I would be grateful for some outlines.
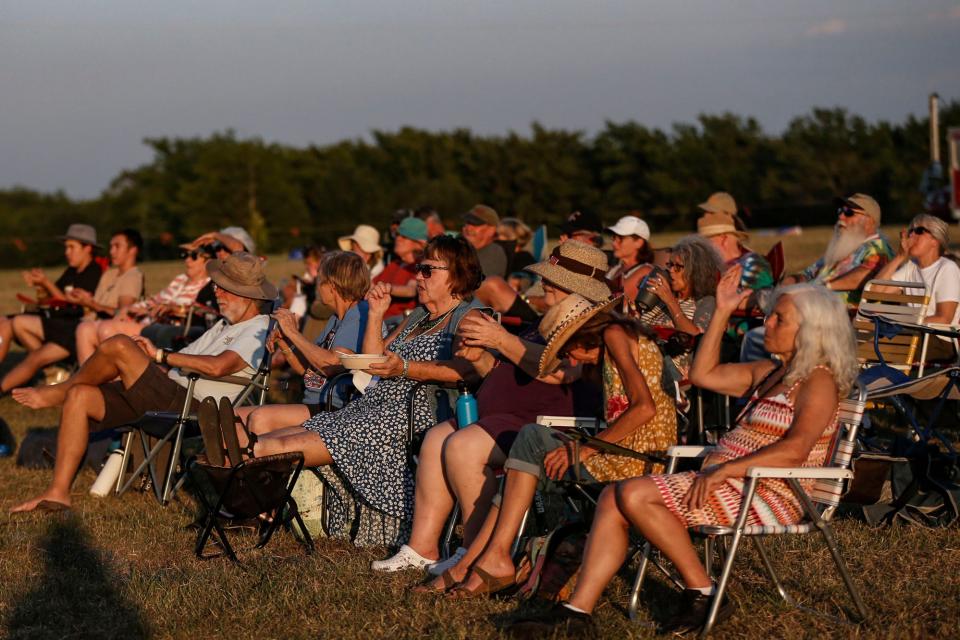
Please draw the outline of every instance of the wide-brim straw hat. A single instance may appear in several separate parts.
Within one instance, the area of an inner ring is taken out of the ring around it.
[[[235,252],[225,260],[214,259],[206,262],[206,270],[212,281],[219,287],[234,294],[242,297],[260,300],[273,300],[278,297],[278,289],[266,279],[262,259],[248,252]]]
[[[539,364],[539,375],[544,375],[555,370],[560,363],[559,351],[575,334],[593,320],[608,312],[622,300],[620,296],[596,304],[577,294],[571,294],[547,311],[541,320],[539,327],[541,335],[547,340],[547,344],[541,356]]]
[[[364,252],[372,254],[383,250],[379,243],[380,234],[375,227],[365,224],[361,224],[356,227],[352,235],[344,236],[338,238],[338,245],[343,251],[351,251],[351,241],[355,241]]]
[[[612,294],[606,275],[609,268],[606,255],[602,250],[582,242],[570,240],[554,248],[550,256],[542,262],[527,266],[526,270],[538,275],[548,282],[566,291],[577,294],[593,302],[607,300]]]
[[[70,225],[64,235],[58,237],[57,239],[62,241],[69,240],[73,240],[90,245],[98,249],[104,249],[97,241],[97,233],[93,226],[85,224],[76,223]]]
[[[736,236],[741,240],[745,240],[749,237],[747,233],[737,228],[735,220],[733,216],[729,214],[721,212],[708,212],[699,218],[697,224],[698,230],[698,234],[706,238],[726,234],[732,234]]]

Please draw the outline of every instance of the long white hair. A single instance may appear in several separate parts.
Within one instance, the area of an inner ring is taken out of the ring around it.
[[[856,355],[856,341],[854,331],[845,306],[838,295],[828,290],[822,285],[811,283],[803,283],[778,288],[774,293],[771,309],[782,296],[789,295],[799,314],[799,328],[796,340],[796,351],[784,379],[785,384],[790,385],[805,378],[818,366],[826,365],[832,373],[837,386],[840,398],[845,398],[851,390],[859,372],[859,367]]]

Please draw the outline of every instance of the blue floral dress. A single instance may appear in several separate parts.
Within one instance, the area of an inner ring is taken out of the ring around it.
[[[350,537],[358,544],[396,544],[404,537],[412,518],[414,502],[414,476],[407,463],[409,395],[416,381],[405,378],[381,379],[361,397],[336,412],[318,414],[303,424],[305,429],[315,432],[321,437],[334,462],[333,471],[340,482],[329,482],[327,488],[334,495],[328,495],[328,529],[333,537]],[[414,361],[433,361],[443,359],[445,339],[441,331],[435,330],[407,339],[420,323],[412,322],[386,347],[402,358]],[[358,539],[354,501],[381,513],[394,524],[380,524],[381,532]],[[415,402],[414,407],[414,433],[421,433],[436,423],[435,409],[427,402]],[[332,480],[329,473],[324,473],[325,478]],[[346,491],[351,495],[336,495]]]

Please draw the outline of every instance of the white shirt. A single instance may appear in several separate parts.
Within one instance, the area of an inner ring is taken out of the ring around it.
[[[891,278],[895,280],[913,282],[923,282],[927,287],[926,291],[930,297],[927,315],[932,315],[935,311],[937,304],[941,302],[960,302],[960,267],[953,261],[945,257],[941,257],[936,261],[922,270],[914,261],[908,261],[898,268]],[[923,295],[924,290],[915,288],[905,288],[905,293],[912,295]],[[957,326],[960,321],[960,303],[950,323]]]
[[[269,323],[269,316],[262,314],[235,325],[228,324],[225,320],[221,320],[192,343],[178,353],[193,355],[218,355],[228,350],[237,353],[247,365],[233,375],[244,377],[252,377],[261,363],[265,353],[265,345]],[[199,400],[209,396],[216,398],[228,397],[232,402],[242,389],[239,385],[199,379],[194,387],[193,396]],[[188,378],[175,368],[170,370],[168,377],[184,387],[188,385]]]

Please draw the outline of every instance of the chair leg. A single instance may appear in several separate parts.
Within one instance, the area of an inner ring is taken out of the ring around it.
[[[715,578],[713,569],[714,565],[714,537],[710,536],[704,537],[704,567],[708,576],[712,579]]]
[[[652,552],[652,546],[649,542],[645,542],[644,544],[640,562],[633,584],[630,594],[628,608],[629,619],[634,621],[637,617],[637,613],[639,606],[640,594],[650,560],[650,556]]]
[[[521,542],[528,523],[530,512],[530,508],[525,512],[518,529],[516,537],[511,548],[511,557],[515,559],[518,554]]]
[[[459,502],[455,502],[454,506],[448,518],[442,539],[441,545],[441,549],[444,558],[448,558],[453,555],[452,542],[457,522],[460,516],[460,507]]]
[[[182,443],[183,434],[185,427],[185,422],[181,419],[178,423],[170,457],[161,500],[161,504],[166,506],[172,496],[173,491],[174,479],[179,460]]]
[[[763,545],[758,536],[752,536],[751,538],[755,548],[760,556],[762,562],[777,591],[786,603],[792,606],[797,606],[797,602],[792,597],[786,590],[775,571]]]
[[[126,435],[124,439],[122,459],[121,460],[121,470],[118,476],[115,489],[115,494],[119,496],[124,488],[124,480],[131,453],[131,449],[133,442],[134,431],[130,430]]]
[[[834,561],[860,616],[860,621],[865,621],[868,617],[868,613],[865,605],[848,571],[840,553],[829,524],[820,520],[817,525],[823,535]]]

